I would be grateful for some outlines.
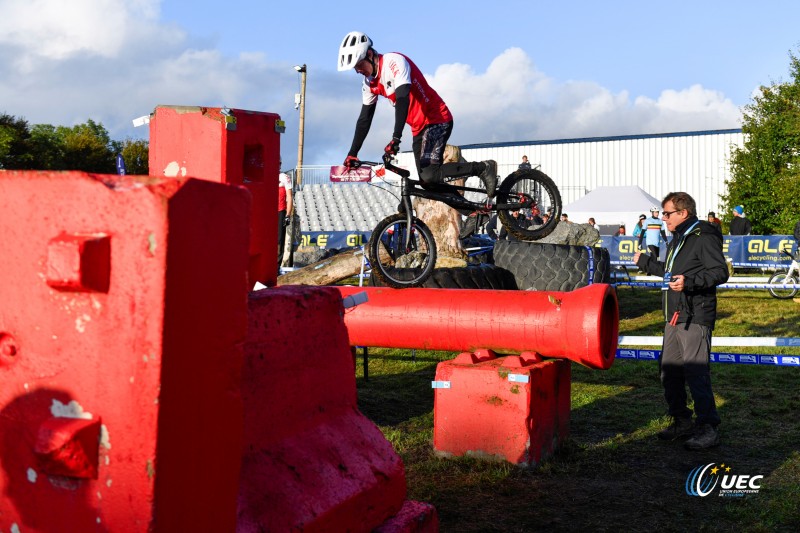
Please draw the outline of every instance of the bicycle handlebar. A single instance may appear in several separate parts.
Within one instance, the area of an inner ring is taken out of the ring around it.
[[[372,166],[378,166],[383,165],[386,169],[395,173],[404,178],[408,178],[410,175],[410,170],[399,168],[392,163],[392,157],[389,153],[382,155],[383,163],[377,162],[361,160],[351,162],[350,168],[358,168],[363,165]]]

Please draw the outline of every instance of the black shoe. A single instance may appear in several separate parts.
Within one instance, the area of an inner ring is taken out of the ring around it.
[[[693,437],[686,441],[684,447],[688,450],[703,450],[718,446],[720,443],[719,431],[713,426],[709,424],[703,424],[698,426]]]
[[[497,184],[497,163],[493,160],[488,160],[483,162],[485,169],[479,176],[486,188],[487,196],[491,198],[495,196]]]
[[[676,439],[689,437],[695,434],[695,428],[691,418],[685,418],[673,417],[672,423],[665,429],[657,433],[657,437],[662,440],[674,441]]]

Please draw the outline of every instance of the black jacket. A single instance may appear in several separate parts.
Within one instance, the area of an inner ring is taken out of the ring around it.
[[[730,235],[750,235],[752,231],[752,227],[749,220],[740,216],[735,216],[731,222],[730,227]]]
[[[713,328],[716,318],[716,287],[726,281],[729,276],[727,265],[722,250],[722,234],[716,226],[692,216],[677,227],[667,249],[667,258],[675,254],[670,275],[683,275],[685,279],[683,292],[677,292],[672,290],[664,291],[663,307],[666,321],[670,321],[676,311],[680,311],[678,323],[695,323]],[[649,255],[642,254],[637,264],[642,269],[649,273],[663,278],[666,264]],[[676,255],[674,251],[680,244],[683,238],[683,243]]]

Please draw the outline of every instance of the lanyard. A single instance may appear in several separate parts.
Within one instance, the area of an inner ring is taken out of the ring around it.
[[[679,252],[683,245],[686,238],[695,226],[697,226],[699,222],[699,219],[687,229],[683,234],[679,242],[676,247],[671,250],[667,258],[666,265],[666,272],[672,272],[672,267],[674,263],[675,258]]]

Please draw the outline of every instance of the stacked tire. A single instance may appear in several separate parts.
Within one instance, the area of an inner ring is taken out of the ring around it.
[[[576,246],[531,242],[498,240],[495,245],[494,254],[495,265],[510,272],[514,277],[519,290],[556,291],[571,291],[595,283],[608,283],[610,279],[610,256],[607,249],[585,246]]]
[[[459,268],[444,268],[434,269],[432,276],[421,286],[425,288],[485,289],[498,290],[518,290],[514,276],[507,270],[491,265],[478,265]],[[370,277],[370,285],[375,286],[385,286],[373,272]],[[411,280],[413,272],[409,271],[407,275]]]

